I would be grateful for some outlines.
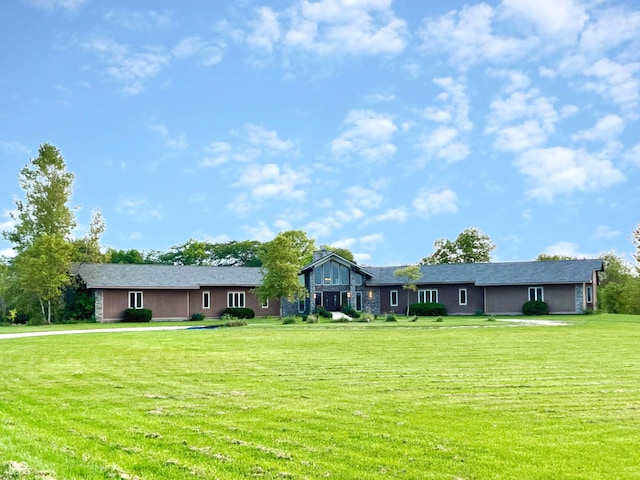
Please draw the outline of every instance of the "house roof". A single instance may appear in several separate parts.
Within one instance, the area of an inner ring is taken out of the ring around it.
[[[74,270],[83,280],[88,288],[157,289],[197,289],[203,286],[255,287],[262,282],[262,274],[259,267],[189,266],[157,265],[151,264],[76,264]],[[473,284],[480,286],[556,284],[588,283],[592,281],[594,271],[603,270],[603,262],[600,258],[589,260],[578,260],[489,263],[427,265],[421,266],[422,277],[415,283],[420,284]],[[330,254],[304,267],[303,271],[308,270],[334,256],[336,260],[341,260],[368,277],[367,286],[399,285],[403,283],[402,277],[395,276],[394,271],[402,267],[369,267],[365,270],[335,254]]]
[[[314,258],[314,261],[302,267],[301,272],[305,272],[316,267],[317,266],[323,264],[332,259],[340,263],[349,267],[353,270],[367,277],[372,277],[371,273],[355,263],[348,260],[333,252],[325,250],[322,250],[318,252],[317,258]]]
[[[90,289],[103,288],[150,289],[196,289],[202,286],[233,286],[254,287],[260,284],[262,280],[262,274],[259,268],[253,267],[194,266],[142,264],[106,264],[79,264],[74,267],[74,272],[78,274]]]
[[[549,284],[563,284],[591,282],[594,270],[598,271],[603,269],[603,261],[599,259],[547,261],[452,264],[425,265],[421,266],[422,277],[415,283],[420,284],[453,284],[470,283],[480,286]],[[368,285],[396,285],[402,282],[401,277],[394,276],[393,272],[402,267],[368,267],[373,276],[368,282]]]

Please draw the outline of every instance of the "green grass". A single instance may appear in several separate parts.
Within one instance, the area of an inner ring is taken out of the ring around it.
[[[411,322],[400,316],[398,323],[331,323],[282,325],[280,320],[252,321],[248,327],[180,331],[99,333],[0,340],[0,478],[81,479],[235,479],[244,478],[275,479],[525,479],[640,479],[640,317],[595,315],[567,318],[571,325],[560,327],[509,326],[505,321],[488,322],[486,317],[445,317],[440,324],[430,317]],[[0,327],[0,333],[13,333],[17,327]]]

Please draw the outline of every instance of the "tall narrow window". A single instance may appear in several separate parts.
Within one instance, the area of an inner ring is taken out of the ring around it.
[[[529,300],[532,301],[544,301],[543,288],[544,287],[529,287]]]
[[[210,301],[210,292],[208,291],[203,291],[202,294],[202,308],[205,309],[209,309],[211,308]]]
[[[235,308],[245,308],[245,292],[228,292],[228,307]]]
[[[418,303],[438,303],[438,289],[427,289],[425,290],[418,290]]]
[[[341,304],[339,304],[343,307],[348,306],[350,307],[350,292],[346,291],[341,291],[340,294]]]
[[[390,306],[394,307],[397,306],[398,306],[398,292],[397,290],[394,290],[390,291]]]
[[[261,302],[261,308],[269,308],[269,300],[267,299]]]
[[[587,285],[586,290],[586,302],[588,303],[592,303],[593,301],[593,290],[591,285]]]
[[[128,308],[133,309],[142,309],[143,307],[143,292],[139,291],[130,291],[129,293]]]
[[[466,288],[463,288],[459,289],[459,305],[467,305],[467,290]]]
[[[362,311],[362,293],[361,291],[357,291],[356,294],[356,308],[355,306],[356,311]]]

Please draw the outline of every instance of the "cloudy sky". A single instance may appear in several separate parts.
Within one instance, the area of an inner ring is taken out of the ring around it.
[[[476,226],[496,241],[496,261],[531,260],[541,253],[593,256],[612,251],[631,259],[631,232],[640,222],[640,6],[636,1],[578,0],[504,0],[500,2],[393,0],[222,0],[211,1],[7,0],[0,7],[0,36],[3,46],[0,74],[0,228],[10,228],[19,170],[35,157],[40,143],[57,145],[76,181],[72,205],[78,205],[79,236],[96,209],[102,210],[107,223],[103,245],[119,249],[166,250],[191,238],[219,242],[250,239],[268,241],[281,230],[301,229],[320,243],[349,248],[361,263],[377,265],[413,263],[432,253],[434,239],[455,237],[466,228]],[[7,255],[11,245],[0,239],[0,252]]]

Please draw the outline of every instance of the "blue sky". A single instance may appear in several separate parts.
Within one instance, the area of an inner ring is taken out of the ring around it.
[[[218,0],[214,1],[8,0],[0,5],[0,32],[3,48],[0,69],[0,228],[10,228],[19,170],[37,155],[38,144],[51,143],[59,148],[76,180],[72,204],[78,206],[79,236],[94,210],[101,209],[108,225],[102,244],[119,249],[164,250],[192,239],[220,242],[250,239],[268,241],[281,230],[301,229],[319,243],[349,248],[361,263],[376,265],[413,263],[432,253],[436,238],[455,238],[465,227],[478,227],[495,241],[495,261],[531,260],[541,253],[592,257],[611,250],[631,260],[631,232],[640,222],[640,7],[635,1],[575,0],[505,0],[501,2],[432,2],[417,0]],[[0,239],[0,253],[9,254],[10,244]]]

